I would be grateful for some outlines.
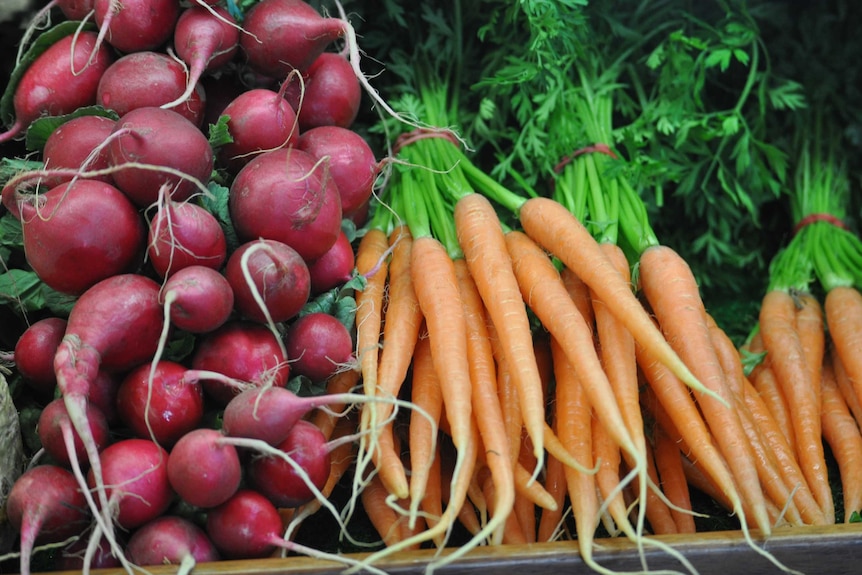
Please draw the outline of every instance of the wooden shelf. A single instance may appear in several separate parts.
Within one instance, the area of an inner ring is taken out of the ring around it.
[[[847,575],[860,573],[862,558],[862,524],[777,529],[766,542],[753,532],[755,542],[789,568],[807,575]],[[596,573],[582,562],[574,541],[478,548],[453,563],[434,571],[439,575],[574,575]],[[700,575],[761,575],[782,573],[781,569],[749,546],[739,531],[701,533],[693,536],[663,536],[654,538],[671,546],[689,561]],[[301,557],[212,562],[196,566],[192,575],[336,575],[345,570],[344,564]],[[594,558],[602,566],[615,571],[639,571],[641,566],[636,546],[625,538],[597,540]],[[434,554],[433,549],[399,553],[376,565],[391,575],[421,574]],[[686,574],[687,568],[663,551],[646,547],[646,557],[649,570],[672,569]],[[176,574],[176,566],[147,567],[153,575]],[[93,575],[118,575],[125,572],[120,569],[92,570]],[[52,575],[70,575],[74,572],[52,572]],[[361,559],[362,553],[350,556]]]

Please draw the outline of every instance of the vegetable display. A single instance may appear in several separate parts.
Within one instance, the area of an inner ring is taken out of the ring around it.
[[[732,529],[745,548],[779,572],[800,573],[768,546],[773,532],[862,521],[862,242],[857,232],[862,117],[851,88],[824,90],[834,65],[853,78],[859,58],[808,46],[813,32],[860,11],[840,0],[803,8],[807,19],[791,26],[788,5],[764,0],[601,2],[431,2],[408,9],[396,2],[281,0],[52,0],[26,14],[0,105],[0,404],[17,409],[23,455],[0,460],[0,534],[2,571],[28,573],[115,567],[131,574],[161,563],[187,573],[219,561],[304,556],[334,563],[345,573],[385,573],[387,562],[423,549],[425,574],[452,566],[480,547],[568,541],[590,572],[616,573],[596,551],[604,538],[625,538],[635,549],[637,572],[699,573],[670,536]],[[858,41],[841,33],[824,43]]]

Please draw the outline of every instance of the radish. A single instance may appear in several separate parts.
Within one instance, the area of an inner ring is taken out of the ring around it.
[[[96,100],[98,104],[114,111],[121,117],[135,109],[145,107],[158,107],[173,101],[172,110],[180,114],[198,127],[202,125],[206,101],[205,92],[201,89],[197,90],[193,89],[188,95],[184,94],[186,82],[186,71],[181,63],[164,53],[151,51],[141,51],[128,54],[118,59],[106,69],[98,85]]]
[[[68,20],[78,21],[82,20],[91,13],[94,9],[95,0],[55,0],[57,6],[63,14]]]
[[[13,357],[18,371],[28,385],[42,395],[48,395],[52,394],[56,386],[57,379],[53,369],[53,358],[65,332],[67,322],[64,318],[54,317],[48,317],[37,321],[29,326],[19,337],[15,345]]]
[[[147,256],[153,268],[160,277],[165,278],[189,266],[198,265],[216,269],[220,269],[227,256],[227,245],[224,231],[213,214],[199,205],[189,201],[179,202],[168,200],[159,204],[158,208],[149,225],[147,248]]]
[[[355,254],[351,243],[346,233],[342,230],[335,243],[325,254],[308,265],[311,284],[311,296],[315,296],[344,284],[352,278],[355,265]]]
[[[113,174],[115,183],[139,207],[144,208],[158,201],[160,188],[164,183],[171,186],[171,199],[181,201],[189,198],[203,184],[209,181],[214,162],[212,150],[205,135],[188,119],[176,112],[156,107],[141,107],[128,112],[116,123],[115,132],[118,136],[109,144],[112,166],[120,166],[128,162],[137,162],[154,166],[149,169],[134,166],[120,169]]]
[[[117,397],[117,411],[122,421],[138,437],[152,440],[165,448],[169,448],[186,433],[198,427],[204,416],[204,400],[202,387],[195,377],[187,377],[188,369],[181,364],[166,360],[160,360],[153,366],[146,364],[134,369],[124,377],[119,386]]]
[[[293,70],[305,71],[330,44],[344,35],[346,23],[336,18],[325,18],[312,6],[303,0],[262,0],[246,13],[243,26],[247,33],[241,36],[240,43],[247,57],[249,66],[262,74],[277,78],[284,78]]]
[[[221,558],[212,542],[203,529],[183,517],[172,515],[166,515],[156,518],[138,528],[131,536],[126,547],[127,557],[132,563],[142,566],[162,565],[166,564],[179,565],[186,562],[201,563],[217,561]]]
[[[295,465],[291,465],[285,458],[268,455],[254,456],[248,468],[249,485],[269,499],[276,507],[285,508],[297,507],[315,499],[315,490],[308,484],[312,484],[318,493],[328,479],[331,468],[330,450],[323,432],[314,424],[305,420],[298,420],[284,440],[275,447],[292,460]]]
[[[221,113],[230,117],[227,126],[233,141],[225,144],[219,150],[219,157],[231,170],[237,171],[261,152],[295,145],[300,137],[295,111],[281,93],[264,88],[256,88],[242,92],[230,101]]]
[[[182,269],[168,278],[163,287],[163,300],[169,311],[170,322],[177,328],[193,333],[207,333],[219,328],[230,318],[234,305],[234,292],[226,277],[217,271],[205,266],[194,265]]]
[[[282,533],[283,523],[278,510],[265,496],[251,489],[241,489],[230,499],[207,514],[205,530],[221,554],[227,559],[251,559],[269,557],[276,549],[282,549],[324,560],[335,561],[354,566],[360,565],[357,560],[342,555],[322,552],[283,538]],[[362,566],[370,572],[380,575],[384,572],[371,566]]]
[[[32,62],[22,76],[13,96],[15,119],[10,129],[0,135],[0,143],[5,142],[22,133],[34,120],[43,115],[59,115],[71,113],[81,107],[95,104],[97,87],[103,73],[113,61],[113,55],[107,47],[100,47],[89,62],[90,55],[96,44],[96,33],[82,32],[64,37],[52,45]]]
[[[341,230],[342,213],[339,192],[329,173],[325,162],[320,162],[306,152],[291,148],[266,152],[251,160],[236,176],[230,188],[229,208],[238,235],[245,241],[261,238],[279,241],[293,247],[307,263],[322,256],[335,242]]]
[[[116,400],[119,383],[119,376],[101,368],[89,385],[89,402],[98,408],[98,410],[103,414],[110,427],[119,422],[116,406]]]
[[[226,405],[222,419],[222,431],[226,436],[260,440],[272,446],[278,445],[285,440],[296,423],[314,409],[332,404],[349,403],[365,400],[363,396],[355,394],[333,394],[310,396],[299,396],[284,387],[264,386],[245,390],[235,397]]]
[[[42,194],[19,196],[15,209],[19,212],[23,228],[25,257],[33,270],[46,285],[62,293],[78,295],[100,281],[118,274],[135,270],[142,260],[146,233],[141,215],[127,197],[114,186],[99,181],[82,179],[57,186]]]
[[[231,14],[225,9],[219,6],[204,7],[199,5],[189,7],[182,11],[176,23],[173,35],[174,48],[179,58],[189,66],[186,87],[182,94],[174,100],[163,105],[167,109],[178,105],[190,98],[204,72],[216,70],[227,64],[239,50],[239,28]]]
[[[174,495],[167,477],[167,467],[168,451],[148,439],[132,438],[118,441],[105,448],[101,454],[104,480],[112,515],[120,528],[131,529],[142,525],[161,515],[166,511],[173,500]],[[92,467],[87,478],[90,488],[96,487]]]
[[[34,544],[58,542],[82,532],[89,522],[85,499],[72,472],[56,465],[39,465],[24,472],[13,484],[7,498],[5,510],[9,524],[20,533],[20,574],[26,575],[30,574],[30,563]]]
[[[52,131],[46,140],[43,150],[43,161],[47,169],[72,168],[87,171],[106,170],[110,164],[108,153],[104,143],[113,130],[116,120],[98,115],[87,115],[70,119]],[[41,184],[52,187],[71,180],[73,176],[58,176],[56,177],[43,179]],[[107,173],[102,175],[88,176],[112,184],[112,176]]]
[[[170,451],[167,470],[171,486],[181,499],[192,505],[206,509],[220,505],[228,499],[239,489],[242,478],[242,470],[239,457],[235,446],[219,441],[225,437],[220,431],[207,428],[198,428],[187,433],[180,438]]]
[[[254,386],[266,384],[281,387],[286,385],[290,370],[281,342],[266,326],[246,321],[230,321],[220,328],[202,337],[191,359],[192,369],[216,372]],[[202,383],[205,393],[217,403],[223,406],[241,391],[220,381],[203,379]]]
[[[344,216],[349,217],[361,209],[371,198],[375,181],[379,173],[380,165],[367,141],[355,131],[339,126],[321,126],[304,131],[296,147],[319,159],[326,161],[330,176],[334,181],[339,192]]]
[[[297,113],[300,129],[304,132],[319,126],[336,126],[349,129],[357,117],[361,104],[362,88],[349,61],[341,54],[325,52],[317,57],[303,76],[304,80],[302,84],[297,80],[290,80],[287,98]]]
[[[314,382],[323,382],[338,371],[349,367],[353,358],[353,340],[350,332],[342,322],[331,314],[320,312],[313,312],[302,316],[290,324],[285,335],[285,344],[291,364],[292,373],[296,375],[304,375]]]
[[[74,439],[73,452],[79,461],[85,457],[84,445],[79,435],[72,430],[72,426],[64,400],[58,397],[50,402],[42,409],[37,425],[37,432],[43,448],[58,464],[68,468],[71,462],[64,436],[64,426],[68,426]],[[110,429],[106,418],[95,404],[89,403],[86,410],[86,416],[91,434],[99,451],[110,443]]]
[[[279,241],[261,239],[243,244],[232,253],[227,262],[225,269],[225,275],[235,295],[235,307],[245,318],[262,323],[269,321],[284,322],[296,316],[308,300],[310,292],[310,275],[305,261],[298,252],[289,246]]]
[[[129,53],[155,49],[165,44],[172,34],[180,11],[180,0],[94,0],[95,20],[100,29],[99,36],[121,52]]]

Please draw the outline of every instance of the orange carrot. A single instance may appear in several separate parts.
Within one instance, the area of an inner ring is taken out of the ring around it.
[[[785,398],[777,381],[768,356],[765,356],[749,375],[749,379],[770,413],[773,417],[791,449],[795,454],[796,444],[789,409]],[[749,346],[749,351],[758,354],[764,352],[761,335],[759,330],[752,339]]]
[[[497,395],[496,370],[485,310],[481,297],[463,259],[455,262],[456,277],[464,308],[468,331],[467,348],[472,386],[472,404],[482,408],[474,410],[474,416],[484,445],[484,458],[494,482],[496,500],[493,505],[500,517],[504,517],[512,511],[515,498],[515,489],[509,440],[500,403]],[[495,531],[494,544],[502,541],[503,529],[499,528]]]
[[[513,512],[509,513],[504,516],[498,514],[495,508],[495,502],[498,498],[495,485],[492,477],[489,473],[479,477],[483,492],[487,501],[489,502],[489,515],[492,517],[502,517],[503,521],[503,530],[502,543],[507,545],[514,544],[526,544],[528,540],[519,520],[519,515]]]
[[[548,198],[536,197],[527,200],[520,208],[519,218],[525,232],[541,246],[557,257],[604,300],[614,307],[610,309],[625,325],[639,344],[649,349],[651,354],[669,368],[684,384],[704,392],[709,393],[668,343],[632,291],[631,287],[620,275],[613,264],[607,257],[596,240],[580,221],[560,203]]]
[[[423,319],[414,290],[410,270],[412,239],[409,229],[405,224],[397,227],[389,235],[389,244],[392,254],[388,269],[388,296],[383,329],[383,343],[377,370],[377,396],[396,398],[407,375]],[[408,497],[408,483],[400,455],[394,449],[391,424],[377,428],[380,432],[372,458],[382,481],[390,493],[400,498]],[[377,402],[371,405],[377,412],[374,420],[382,423],[390,416],[393,407],[391,403]]]
[[[388,239],[385,232],[377,228],[370,228],[362,238],[357,248],[356,261],[357,272],[368,278],[364,289],[356,291],[356,356],[362,377],[363,392],[370,397],[375,397],[377,388],[377,375],[383,312],[384,294],[388,271]],[[369,444],[372,438],[362,436],[357,461],[358,477],[363,476],[365,467],[371,462],[370,456],[375,447]],[[376,413],[373,402],[362,405],[362,415],[360,419],[360,429],[365,430],[376,429],[379,424],[373,417]]]
[[[841,361],[848,378],[852,382],[858,402],[862,405],[862,346],[862,293],[852,286],[839,286],[828,291],[825,298],[824,306],[827,326],[834,349]]]
[[[823,366],[821,384],[823,404],[822,411],[822,426],[824,438],[829,445],[836,459],[840,472],[843,496],[844,522],[848,523],[853,512],[862,512],[862,481],[862,434],[839,389],[832,366],[828,361]]]
[[[628,511],[620,485],[621,462],[620,449],[607,432],[594,413],[591,427],[593,455],[594,461],[598,462],[598,468],[595,478],[596,485],[609,514],[611,522],[616,524],[612,527],[606,526],[612,535],[618,534],[621,530],[615,525],[628,523]]]
[[[544,485],[546,491],[550,493],[556,503],[556,509],[542,509],[537,530],[537,541],[542,542],[553,541],[557,536],[563,514],[563,506],[566,494],[565,472],[563,463],[556,458],[551,456],[546,459],[546,471]]]
[[[751,519],[766,535],[772,531],[752,449],[747,439],[729,389],[725,375],[720,366],[707,326],[707,316],[699,291],[699,287],[689,266],[674,250],[666,246],[655,245],[643,251],[639,260],[639,276],[643,292],[652,309],[665,336],[682,359],[692,370],[700,381],[711,390],[712,394],[696,393],[699,404],[715,440],[736,479],[737,488],[753,514]],[[665,409],[671,411],[666,404]]]
[[[660,535],[677,533],[677,524],[671,510],[663,500],[659,499],[655,492],[651,490],[646,493],[648,498],[647,505],[647,514],[648,514],[653,533]],[[653,485],[661,485],[655,458],[655,452],[653,444],[648,444],[646,449],[647,471]]]
[[[519,285],[515,277],[506,247],[503,230],[496,212],[489,200],[479,193],[463,195],[455,205],[454,214],[458,241],[464,253],[464,258],[487,310],[490,320],[494,324],[499,342],[518,393],[523,425],[532,441],[537,462],[536,473],[544,466],[544,451],[543,440],[545,417],[545,404],[542,392],[542,383],[536,361],[527,310],[520,296]]]
[[[662,427],[656,426],[653,431],[654,443],[653,452],[662,490],[672,505],[669,509],[675,524],[677,532],[690,534],[697,532],[693,514],[690,493],[683,467],[682,458],[679,447]]]
[[[551,345],[556,381],[555,414],[556,433],[569,452],[581,462],[590,462],[592,458],[592,449],[591,427],[592,409],[576,372],[573,368],[560,344],[552,336]],[[582,557],[587,565],[594,565],[592,553],[595,531],[599,521],[599,504],[594,476],[567,466],[564,469],[568,493],[575,521],[578,547]]]
[[[846,403],[858,425],[862,426],[862,404],[855,392],[854,383],[849,377],[842,361],[833,345],[829,345],[828,356],[836,383]]]
[[[834,507],[823,447],[820,398],[811,379],[806,357],[796,324],[796,305],[794,299],[788,292],[781,290],[769,290],[762,299],[760,315],[760,325],[764,346],[771,358],[771,364],[791,410],[797,449],[797,458],[814,496],[829,521],[834,522]]]
[[[414,410],[411,415],[408,433],[410,465],[409,495],[412,510],[411,519],[417,516],[415,512],[425,498],[428,489],[439,489],[439,481],[435,482],[430,478],[436,464],[439,476],[439,462],[434,463],[438,450],[437,443],[439,422],[443,409],[443,398],[439,379],[432,360],[430,339],[426,336],[419,339],[414,349],[411,388],[411,402],[429,417],[422,416]],[[434,501],[440,501],[440,497],[434,496]],[[442,508],[437,516],[442,515]]]
[[[566,354],[569,361],[578,374],[578,378],[603,425],[620,448],[631,455],[634,461],[643,462],[643,454],[638,451],[628,431],[609,382],[596,352],[591,331],[566,290],[558,272],[551,261],[538,245],[524,233],[512,231],[506,234],[505,239],[524,300]]]
[[[344,418],[337,414],[343,414],[346,406],[342,404],[329,404],[327,410],[318,409],[313,412],[311,420],[323,433],[326,438],[329,439],[338,422]],[[353,369],[349,369],[335,373],[326,383],[326,394],[348,393],[359,383],[360,375],[359,371]]]
[[[391,547],[408,540],[410,536],[406,536],[405,529],[407,518],[391,507],[387,500],[390,494],[375,473],[366,484],[361,494],[361,500],[365,511],[370,521],[386,546]],[[417,543],[403,546],[408,549],[416,549],[420,546]]]

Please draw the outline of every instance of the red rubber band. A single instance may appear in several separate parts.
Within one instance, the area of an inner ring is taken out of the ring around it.
[[[456,136],[449,129],[437,128],[417,128],[410,132],[400,135],[396,140],[392,151],[396,155],[402,148],[419,140],[427,138],[440,138],[448,140],[457,147],[460,143]]]
[[[814,213],[808,215],[799,221],[795,226],[793,230],[793,235],[796,235],[803,228],[808,225],[818,222],[826,222],[842,229],[847,229],[846,225],[840,218],[828,213]]]
[[[576,150],[561,160],[554,168],[555,173],[559,173],[565,166],[579,156],[589,153],[601,153],[609,156],[614,159],[618,159],[618,157],[610,148],[607,144],[602,143],[598,143],[593,145],[584,147]]]

